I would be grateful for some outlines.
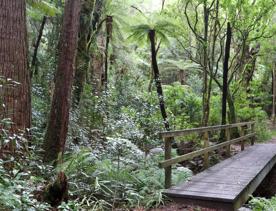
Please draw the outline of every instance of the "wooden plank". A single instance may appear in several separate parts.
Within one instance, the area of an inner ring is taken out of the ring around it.
[[[213,177],[219,179],[228,179],[232,178],[233,181],[235,181],[235,179],[249,179],[254,177],[255,176],[255,172],[251,171],[252,172],[244,172],[243,174],[243,171],[236,171],[235,174],[230,174],[229,176],[229,172],[234,171],[231,169],[227,169],[223,171],[219,171],[218,173],[214,172],[213,172],[210,174],[202,174],[198,176],[196,176],[192,179],[204,179],[206,177]]]
[[[184,203],[186,205],[190,205],[194,207],[196,206],[207,207],[216,210],[219,208],[220,211],[232,211],[234,210],[234,206],[233,203],[224,201],[220,201],[216,200],[216,201],[201,199],[197,199],[196,202],[192,199],[186,198],[185,199],[180,197],[174,197],[174,202],[182,204]]]
[[[196,128],[181,130],[172,131],[160,132],[159,134],[160,138],[171,137],[177,137],[191,134],[196,133],[201,133],[206,132],[219,130],[223,129],[228,128],[231,126],[229,125],[216,125],[218,126],[214,126],[204,127]]]
[[[167,166],[165,169],[165,188],[167,188],[171,187],[171,184],[172,170],[171,166]],[[166,159],[171,159],[171,148],[172,138],[164,138],[166,139],[165,144],[165,159],[168,160]]]
[[[165,192],[165,195],[169,196],[170,198],[175,197],[189,198],[193,199],[196,194],[197,198],[198,199],[213,200],[218,201],[231,202],[235,199],[233,195],[226,193],[221,194],[215,193],[207,193],[203,192],[191,191],[187,192],[178,190],[170,189]],[[184,195],[185,197],[182,196]]]
[[[206,177],[204,178],[196,178],[191,181],[196,182],[200,182],[204,179],[205,184],[206,183],[210,183],[210,185],[213,183],[222,184],[239,185],[245,185],[249,183],[247,182],[251,179],[250,178],[246,177],[239,178],[235,177],[234,181],[232,177],[224,178],[223,177],[223,181],[221,177],[217,177],[207,178]]]
[[[270,171],[276,163],[276,156],[274,156],[264,167],[256,176],[250,183],[248,186],[244,187],[243,191],[236,196],[234,204],[234,208],[237,209],[243,205],[248,199],[250,195],[254,192],[259,185]]]
[[[214,205],[217,203],[226,203],[228,207],[231,205],[233,210],[238,209],[243,203],[247,201],[250,194],[252,194],[257,187],[276,163],[276,144],[259,144],[248,148],[244,151],[214,166],[195,176],[188,182],[171,188],[163,192],[169,197],[178,201],[188,201],[195,204],[199,204],[199,201],[209,202]],[[220,204],[221,207],[224,204]]]
[[[225,136],[226,142],[231,140],[230,134],[230,130],[228,127],[225,131]],[[230,144],[226,146],[226,154],[229,158],[231,155],[231,144]]]
[[[182,130],[170,131],[160,132],[159,134],[160,138],[173,137],[177,137],[187,135],[194,133],[201,133],[215,131],[224,129],[228,128],[232,128],[241,126],[254,124],[256,122],[241,122],[243,123],[239,123],[224,125],[219,125],[206,127],[202,127],[189,129]]]
[[[255,136],[251,138],[251,145],[254,145],[256,137]],[[254,133],[255,129],[255,123],[254,123],[252,124],[251,125],[251,131],[253,131]]]
[[[195,191],[209,193],[223,193],[223,191],[225,191],[229,194],[237,196],[236,195],[237,191],[239,193],[242,189],[242,188],[241,184],[235,184],[217,183],[208,183],[203,180],[199,181],[192,181],[187,183],[187,184],[180,186],[175,186],[171,188],[171,190],[175,190],[186,191]]]
[[[209,152],[205,152],[204,154],[204,158],[203,165],[206,170],[209,166]],[[208,132],[205,132],[203,137],[204,139],[204,148],[208,148],[209,146],[209,136]]]
[[[180,156],[163,161],[160,162],[159,165],[160,168],[165,168],[174,164],[185,161],[204,154],[205,153],[210,152],[215,150],[240,141],[246,139],[250,138],[253,136],[255,136],[255,133],[252,133],[245,136],[241,137],[225,142],[215,145],[209,147],[196,151]]]
[[[245,147],[245,140],[242,140],[241,143],[241,151],[244,151]],[[241,136],[244,136],[245,134],[244,126],[241,126]]]

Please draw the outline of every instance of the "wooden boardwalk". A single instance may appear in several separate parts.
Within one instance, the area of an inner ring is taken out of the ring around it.
[[[170,198],[177,202],[184,203],[207,206],[210,207],[218,208],[218,210],[236,210],[244,204],[276,163],[276,144],[258,144],[249,147],[243,151],[192,177],[190,181],[181,185],[175,186],[165,191],[165,194]]]

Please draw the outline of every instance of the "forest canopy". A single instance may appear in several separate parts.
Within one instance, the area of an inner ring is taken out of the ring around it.
[[[0,210],[128,210],[137,208],[150,209],[166,204],[167,199],[162,193],[164,189],[164,172],[157,164],[164,159],[164,141],[159,136],[160,132],[255,121],[256,138],[260,143],[271,139],[274,133],[268,127],[276,124],[276,0],[0,0],[0,187]],[[204,169],[204,158],[200,157],[172,167],[172,183],[177,184],[187,181],[192,175]],[[172,140],[172,155],[179,156],[204,147],[202,135],[193,135]],[[226,135],[223,130],[211,135],[210,144],[225,142]],[[213,165],[225,158],[223,153],[210,153],[210,164]],[[235,139],[242,133],[238,130],[232,130],[230,136]]]

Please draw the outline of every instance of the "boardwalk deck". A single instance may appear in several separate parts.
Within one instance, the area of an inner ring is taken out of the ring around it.
[[[248,148],[234,156],[229,158],[206,170],[192,177],[192,178],[189,182],[167,189],[164,193],[169,197],[175,201],[182,203],[201,205],[217,208],[220,210],[237,210],[241,205],[247,201],[249,197],[255,190],[276,163],[276,144],[258,144]]]

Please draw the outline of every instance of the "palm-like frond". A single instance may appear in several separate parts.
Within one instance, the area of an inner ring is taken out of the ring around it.
[[[163,69],[167,69],[169,70],[173,67],[178,69],[181,70],[196,70],[200,69],[200,65],[197,64],[191,61],[175,60],[169,59],[167,59],[163,61],[163,64],[165,68]]]
[[[135,26],[130,27],[131,35],[127,38],[130,40],[134,42],[136,42],[140,44],[141,43],[142,43],[147,40],[148,36],[149,29],[150,30],[153,28],[150,25],[146,24],[140,24]]]
[[[153,15],[152,17],[142,19],[147,23],[138,24],[131,27],[130,28],[130,36],[127,38],[132,40],[133,41],[137,41],[139,42],[147,40],[149,31],[151,30],[155,30],[156,36],[156,38],[162,42],[163,43],[168,43],[169,41],[169,37],[173,36],[173,34],[175,27],[170,21],[166,20],[158,15]]]
[[[57,8],[56,8],[54,4],[50,3],[45,0],[27,0],[27,5],[32,9],[28,11],[30,13],[31,17],[35,17],[34,18],[39,15],[43,15],[52,17],[62,12]]]

